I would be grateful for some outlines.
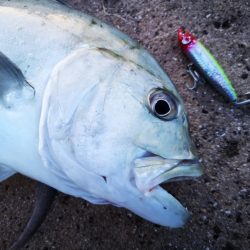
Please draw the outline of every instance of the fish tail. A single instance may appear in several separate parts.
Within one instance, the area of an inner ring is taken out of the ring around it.
[[[36,199],[33,211],[31,216],[24,230],[21,234],[18,239],[9,249],[10,250],[20,250],[37,230],[44,220],[50,208],[55,196],[57,192],[55,189],[44,184],[40,183],[38,183],[36,194]]]

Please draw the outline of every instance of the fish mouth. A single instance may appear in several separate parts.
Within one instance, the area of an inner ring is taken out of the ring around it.
[[[176,181],[190,179],[201,176],[203,173],[202,167],[201,167],[198,158],[190,159],[166,159],[162,157],[154,155],[150,156],[144,156],[146,157],[139,158],[134,161],[135,169],[134,167],[135,181],[136,185],[139,190],[145,193],[149,192],[159,185],[163,183],[171,182]]]
[[[189,179],[201,176],[203,173],[202,167],[201,167],[197,158],[189,159],[166,159],[160,156],[155,155],[147,152],[143,157],[139,158],[134,161],[134,171],[135,185],[145,196],[154,200],[163,208],[166,209],[176,217],[172,220],[160,223],[160,224],[165,225],[172,227],[179,227],[184,225],[189,217],[187,209],[183,207],[179,201],[159,185],[162,185],[160,184],[176,181]]]

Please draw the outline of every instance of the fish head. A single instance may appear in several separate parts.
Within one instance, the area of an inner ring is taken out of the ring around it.
[[[189,133],[187,117],[182,100],[169,78],[164,79],[138,63],[104,49],[80,51],[60,65],[63,69],[52,78],[57,81],[50,85],[55,88],[53,98],[49,98],[50,104],[48,114],[43,115],[47,123],[45,127],[48,131],[50,145],[49,149],[54,151],[53,156],[68,177],[84,190],[94,197],[125,208],[150,221],[168,227],[182,227],[188,218],[188,212],[175,198],[159,185],[163,183],[183,178],[200,176],[202,172]],[[74,77],[78,79],[73,92],[63,86],[63,82],[68,81],[68,87],[72,87]],[[81,75],[88,80],[85,87],[75,71],[80,68]]]
[[[195,36],[188,31],[184,29],[186,28],[180,27],[178,30],[178,41],[181,47],[184,51],[188,49],[195,44],[197,40]]]
[[[111,194],[116,194],[119,198],[115,203],[127,208],[139,215],[153,222],[164,226],[173,227],[180,227],[184,225],[189,215],[187,209],[182,206],[174,197],[160,186],[163,183],[200,176],[202,175],[202,169],[197,158],[194,146],[189,134],[188,119],[181,99],[177,92],[173,90],[172,86],[154,76],[140,68],[127,71],[126,77],[120,82],[123,90],[116,91],[114,94],[119,96],[113,104],[110,104],[112,107],[108,113],[114,115],[107,117],[107,127],[112,123],[112,119],[118,119],[113,123],[117,125],[111,129],[115,133],[116,143],[112,142],[114,148],[111,152],[115,153],[116,159],[109,166],[113,165],[115,170],[112,174],[108,175],[107,183],[112,184],[112,190]],[[119,74],[119,80],[123,76],[120,69]],[[115,132],[119,130],[119,135]],[[114,97],[109,100],[115,100]]]

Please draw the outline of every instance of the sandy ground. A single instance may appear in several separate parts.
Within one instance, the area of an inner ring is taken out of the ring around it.
[[[250,171],[250,134],[249,130],[250,122],[250,109],[235,109],[211,88],[206,85],[199,88],[196,92],[187,90],[186,85],[193,82],[185,70],[188,62],[181,52],[177,44],[176,33],[179,26],[184,25],[201,39],[219,60],[232,80],[239,94],[243,94],[250,90],[249,80],[250,62],[250,38],[249,34],[250,24],[250,2],[245,0],[231,1],[166,1],[154,0],[150,1],[134,0],[129,1],[123,0],[110,2],[79,0],[70,2],[78,8],[111,24],[137,40],[149,50],[159,61],[176,85],[183,97],[189,115],[192,135],[205,168],[205,176],[195,181],[180,182],[166,185],[167,189],[178,197],[180,201],[188,207],[192,214],[192,218],[185,228],[176,230],[170,230],[145,221],[124,209],[107,206],[94,206],[82,200],[60,194],[56,199],[52,209],[43,225],[27,245],[25,249],[191,249],[221,249],[225,250],[250,249],[250,195],[249,191]],[[1,211],[0,230],[0,249],[5,249],[15,240],[27,221],[34,201],[34,182],[24,177],[18,175],[0,185],[0,207]]]

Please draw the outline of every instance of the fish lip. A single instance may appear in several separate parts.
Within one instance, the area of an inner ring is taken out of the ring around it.
[[[203,174],[198,158],[194,157],[191,159],[166,159],[149,152],[146,152],[141,158],[135,159],[133,168],[134,174],[133,179],[136,189],[144,195],[145,199],[150,200],[152,206],[154,206],[153,211],[157,211],[158,213],[151,215],[158,224],[172,228],[183,227],[187,221],[189,216],[188,210],[172,195],[160,184],[173,181],[177,178],[184,177],[197,177]]]
[[[138,189],[144,193],[148,193],[156,187],[164,183],[165,183],[198,177],[203,174],[203,170],[200,164],[199,159],[195,157],[192,159],[167,159],[147,151],[142,157],[135,160],[134,162],[135,166],[134,169],[135,183]]]

